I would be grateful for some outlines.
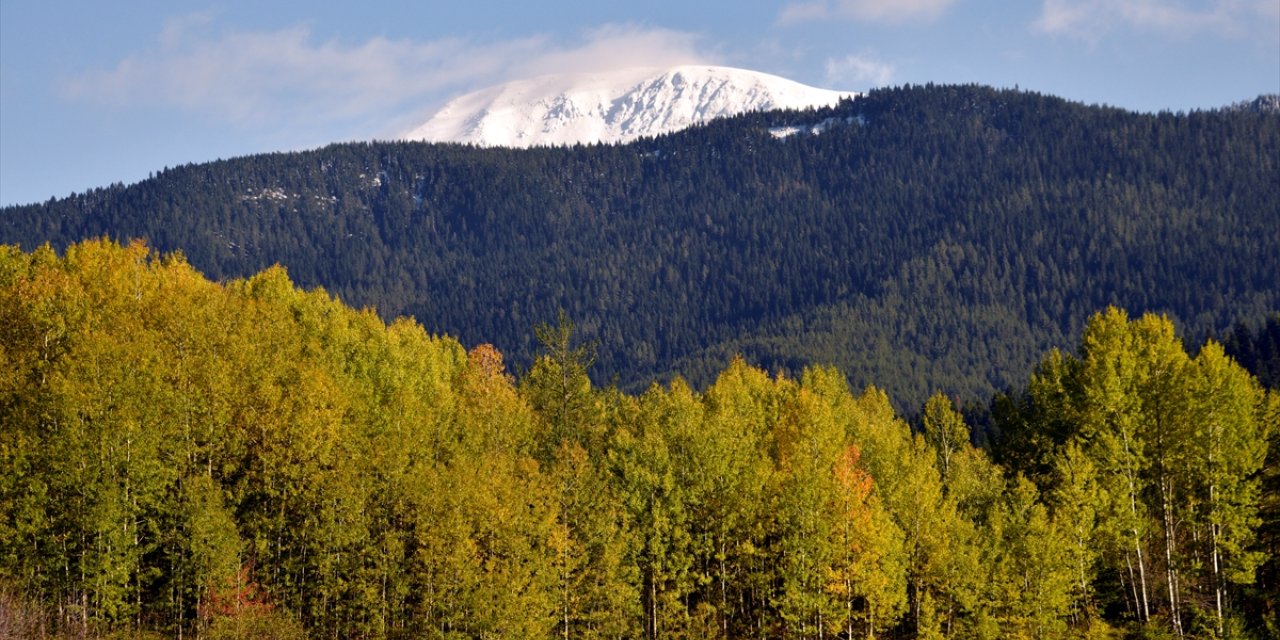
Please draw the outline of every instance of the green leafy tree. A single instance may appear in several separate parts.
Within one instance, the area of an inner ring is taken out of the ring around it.
[[[1207,578],[1213,594],[1211,605],[1218,635],[1224,634],[1229,584],[1250,584],[1263,555],[1251,548],[1258,523],[1260,479],[1257,474],[1262,467],[1267,450],[1265,395],[1256,381],[1226,356],[1218,344],[1210,341],[1195,359],[1188,391],[1192,406],[1191,415],[1195,428],[1187,441],[1186,468],[1191,473],[1192,523],[1203,528],[1207,545]]]
[[[1094,589],[1100,557],[1097,536],[1098,513],[1109,509],[1103,502],[1107,496],[1101,492],[1094,463],[1085,453],[1079,442],[1072,441],[1062,448],[1054,460],[1054,479],[1049,497],[1055,523],[1064,535],[1062,553],[1071,565],[1073,579],[1071,587],[1071,616],[1075,625],[1086,628],[1095,624],[1099,615]]]
[[[690,512],[697,489],[692,483],[692,460],[680,454],[686,450],[681,445],[689,443],[702,429],[703,412],[701,403],[688,386],[677,380],[673,382],[669,391],[655,386],[642,396],[633,429],[621,429],[616,433],[611,452],[612,464],[635,537],[634,555],[640,582],[639,598],[643,609],[643,633],[645,638],[678,637],[690,629],[691,617],[684,604],[695,589],[693,531]]]
[[[952,460],[960,452],[970,448],[969,431],[961,415],[953,409],[952,401],[940,393],[935,393],[926,403],[923,415],[923,429],[926,440],[938,455],[938,465],[944,484],[948,481],[951,472]]]
[[[830,497],[840,492],[835,471],[844,450],[844,429],[835,420],[828,405],[817,395],[789,384],[784,388],[783,413],[775,431],[778,474],[778,577],[782,581],[777,605],[789,636],[821,638],[839,631],[847,614],[848,604],[833,597],[830,580],[841,553],[840,525]]]
[[[1230,586],[1250,582],[1260,558],[1250,546],[1258,524],[1258,474],[1265,456],[1265,397],[1255,380],[1227,357],[1216,343],[1208,343],[1194,359],[1186,354],[1169,320],[1149,314],[1133,321],[1124,312],[1113,308],[1094,316],[1086,328],[1079,359],[1048,358],[1041,369],[1061,374],[1034,379],[1024,417],[1028,424],[1047,424],[1036,416],[1057,415],[1066,420],[1060,432],[1068,437],[1040,440],[1038,458],[1052,461],[1053,473],[1039,476],[1048,490],[1054,518],[1064,529],[1075,571],[1074,616],[1080,626],[1103,629],[1096,607],[1107,602],[1122,602],[1138,624],[1167,624],[1173,634],[1206,632],[1220,635],[1228,632]],[[1098,590],[1104,578],[1120,583],[1124,591]],[[1218,539],[1234,539],[1219,549]]]
[[[694,538],[706,594],[705,601],[717,608],[719,628],[726,637],[754,636],[778,632],[774,602],[777,571],[765,540],[777,508],[775,487],[775,435],[782,417],[783,388],[794,383],[774,382],[762,371],[735,358],[703,395],[705,414],[702,430],[689,440],[696,445],[691,462],[703,489],[693,521],[700,524]]]

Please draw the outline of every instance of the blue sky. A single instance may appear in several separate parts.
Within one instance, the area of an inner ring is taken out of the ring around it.
[[[424,120],[449,97],[501,81],[553,72],[691,63],[713,63],[765,71],[820,87],[852,91],[906,83],[978,83],[1035,90],[1081,101],[1144,111],[1206,109],[1280,91],[1280,0],[800,0],[789,2],[658,0],[622,2],[398,2],[227,1],[217,2],[43,0],[0,0],[0,205],[33,202],[118,182],[132,183],[163,167],[262,152],[310,148],[335,141],[392,138]]]

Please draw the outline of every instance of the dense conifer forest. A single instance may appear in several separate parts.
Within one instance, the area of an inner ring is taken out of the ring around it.
[[[209,281],[180,256],[94,239],[66,249],[0,247],[0,541],[0,637],[387,638],[1266,638],[1279,633],[1280,400],[1226,352],[1262,353],[1280,318],[1234,330],[1226,343],[1186,344],[1167,317],[1106,308],[1088,318],[1073,350],[1042,353],[1032,374],[992,404],[999,436],[989,449],[977,448],[952,398],[938,392],[927,399],[914,430],[877,386],[853,387],[838,369],[818,365],[775,376],[736,358],[702,391],[679,379],[632,394],[592,384],[587,372],[596,354],[567,317],[536,327],[537,355],[526,372],[515,378],[497,349],[430,334],[419,322],[351,309],[322,290],[302,291],[279,266],[223,283]]]
[[[362,143],[169,168],[136,185],[108,187],[36,205],[0,209],[0,240],[31,250],[49,241],[58,249],[90,237],[143,238],[160,251],[181,250],[192,265],[214,279],[250,276],[279,262],[304,287],[322,286],[355,307],[373,306],[385,321],[404,314],[467,345],[492,343],[506,355],[512,371],[527,372],[538,349],[530,328],[567,312],[585,339],[599,345],[592,379],[636,394],[677,374],[705,389],[738,354],[766,370],[797,378],[809,363],[835,364],[856,385],[885,387],[901,411],[915,412],[936,389],[977,405],[1024,381],[1042,352],[1074,343],[1091,314],[1109,305],[1167,314],[1185,336],[1224,335],[1238,320],[1255,327],[1280,306],[1280,112],[1249,108],[1187,113],[1138,114],[1030,93],[973,86],[916,86],[881,90],[826,111],[752,114],[631,145],[515,150],[409,143]],[[769,131],[784,124],[810,128],[780,140]]]

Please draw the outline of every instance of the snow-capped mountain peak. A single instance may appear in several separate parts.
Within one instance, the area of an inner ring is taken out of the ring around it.
[[[667,69],[646,68],[596,73],[554,75],[512,82],[467,94],[448,103],[429,120],[403,137],[410,140],[471,143],[483,146],[532,147],[602,142],[618,143],[679,130],[720,117],[752,111],[827,106],[855,93],[815,88],[773,75],[733,68],[710,66],[683,66]]]

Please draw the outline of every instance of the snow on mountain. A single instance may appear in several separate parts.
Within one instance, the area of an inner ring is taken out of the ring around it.
[[[817,123],[806,125],[790,125],[770,128],[769,132],[774,138],[783,139],[799,134],[818,135],[834,127],[843,125],[866,124],[861,115],[843,118],[827,118]]]
[[[669,69],[635,69],[597,73],[552,75],[512,82],[467,94],[448,103],[429,120],[403,137],[410,140],[471,143],[483,146],[531,147],[600,142],[615,143],[676,131],[720,117],[751,111],[828,106],[855,93],[815,88],[769,74],[733,68],[710,66],[682,66]]]

